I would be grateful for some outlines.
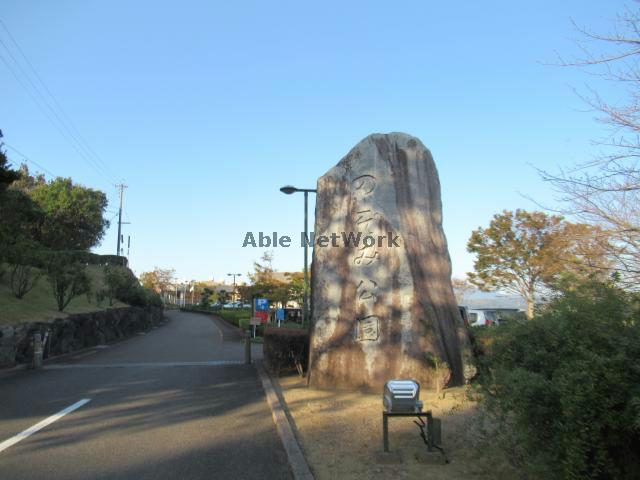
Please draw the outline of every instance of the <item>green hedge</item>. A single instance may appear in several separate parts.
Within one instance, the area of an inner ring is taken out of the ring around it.
[[[264,332],[263,348],[264,358],[268,366],[277,373],[283,370],[296,370],[301,376],[307,369],[308,365],[309,343],[310,338],[307,329],[266,328]]]
[[[216,315],[222,318],[226,321],[232,324],[237,327],[240,327],[240,319],[250,319],[252,313],[251,309],[224,309],[215,311],[215,315]]]
[[[128,267],[128,261],[126,257],[114,255],[101,255],[86,251],[72,250],[45,250],[34,248],[32,249],[19,245],[14,249],[9,249],[4,255],[10,263],[19,263],[34,266],[38,268],[45,268],[53,257],[61,258],[67,263],[77,263],[90,265],[107,266],[119,266]]]
[[[565,293],[538,316],[529,322],[482,331],[483,356],[480,361],[480,386],[491,421],[497,422],[496,436],[490,440],[501,444],[516,467],[522,471],[523,478],[640,479],[640,317],[638,298],[607,285],[590,283]]]
[[[202,308],[198,306],[176,306],[180,311],[191,312],[207,314],[210,314],[217,313],[212,310]]]
[[[249,329],[249,324],[252,312],[251,309],[227,309],[223,310],[219,309],[214,310],[212,309],[204,309],[199,306],[188,306],[184,307],[180,307],[180,311],[185,311],[209,314],[212,314],[217,316],[229,323],[244,330]]]
[[[121,266],[128,267],[128,260],[126,257],[114,255],[102,255],[84,251],[65,251],[60,253],[68,256],[75,261],[91,265],[114,266]]]
[[[111,304],[113,297],[123,302],[133,306],[145,307],[149,306],[162,307],[162,301],[160,297],[157,293],[143,287],[130,269],[126,267],[108,265],[103,267],[104,275],[104,288],[95,294],[102,299],[108,299]]]

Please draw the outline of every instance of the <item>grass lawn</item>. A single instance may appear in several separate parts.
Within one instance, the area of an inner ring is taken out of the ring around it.
[[[13,295],[10,285],[10,271],[6,271],[0,282],[0,324],[8,324],[32,321],[41,321],[64,317],[71,313],[81,313],[105,309],[108,302],[104,300],[101,306],[97,305],[95,298],[88,299],[85,294],[72,300],[67,307],[64,312],[58,312],[56,302],[53,295],[51,286],[45,274],[40,277],[36,286],[20,300]],[[87,271],[92,281],[92,289],[96,291],[103,287],[102,266],[91,265],[87,267]],[[127,306],[123,302],[114,301],[113,307]]]

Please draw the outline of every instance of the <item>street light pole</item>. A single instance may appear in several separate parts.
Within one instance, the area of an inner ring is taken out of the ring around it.
[[[242,275],[243,274],[237,273],[227,273],[228,276],[232,276],[233,278],[233,296],[232,300],[235,301],[236,295],[236,277],[238,277]]]
[[[303,325],[308,325],[309,317],[309,286],[308,263],[308,242],[309,238],[308,231],[308,192],[317,193],[317,189],[301,189],[291,186],[285,186],[280,189],[284,194],[292,194],[296,192],[304,192],[304,278],[303,301]]]
[[[183,292],[182,305],[184,307],[186,307],[186,301],[187,287],[187,283],[185,282],[183,282],[183,289],[182,287]]]
[[[303,303],[303,325],[308,325],[309,316],[308,301],[309,282],[308,271],[308,193],[306,190],[304,193],[304,231],[305,235],[304,248],[304,280]]]

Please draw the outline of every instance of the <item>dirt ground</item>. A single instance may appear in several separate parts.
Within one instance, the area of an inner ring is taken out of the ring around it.
[[[442,420],[442,445],[449,460],[449,464],[432,464],[440,460],[439,454],[432,454],[424,458],[427,448],[411,418],[389,418],[389,432],[390,450],[400,456],[395,459],[382,455],[382,395],[317,390],[306,387],[306,380],[296,376],[288,376],[279,378],[279,384],[297,435],[313,473],[318,480],[341,479],[425,479],[491,479],[503,477],[494,462],[481,460],[482,454],[478,450],[477,423],[476,419],[477,405],[469,399],[464,387],[447,389],[444,398],[437,399],[435,392],[420,393],[426,410],[432,410],[434,416]]]

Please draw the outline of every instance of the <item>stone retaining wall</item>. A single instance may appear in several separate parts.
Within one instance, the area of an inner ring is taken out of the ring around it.
[[[141,308],[137,307],[123,307],[87,313],[70,315],[64,318],[43,322],[32,322],[0,326],[0,368],[12,367],[17,363],[25,363],[30,362],[33,356],[31,341],[34,334],[38,332],[44,334],[48,329],[49,337],[45,346],[45,358],[66,353],[93,346],[107,343],[130,336],[138,332],[145,331],[162,322],[163,318],[163,309],[158,307]]]

